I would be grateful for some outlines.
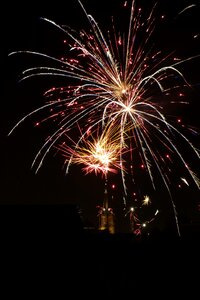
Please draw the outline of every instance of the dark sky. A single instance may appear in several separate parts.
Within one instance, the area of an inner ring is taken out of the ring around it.
[[[42,92],[53,83],[52,79],[41,81],[26,81],[22,83],[17,83],[17,78],[24,65],[29,61],[21,56],[7,57],[8,52],[27,49],[52,54],[62,52],[62,47],[58,50],[62,36],[57,30],[39,19],[41,16],[51,19],[59,24],[65,24],[78,30],[87,25],[87,21],[78,3],[72,0],[64,1],[59,1],[41,5],[39,1],[28,2],[17,1],[10,10],[9,3],[5,5],[3,12],[4,16],[1,27],[3,43],[2,66],[1,72],[3,76],[1,99],[1,196],[0,203],[21,203],[26,204],[43,203],[47,204],[64,203],[72,203],[78,205],[83,211],[86,218],[90,219],[92,223],[96,223],[96,206],[102,203],[104,183],[101,176],[90,175],[84,176],[79,167],[72,167],[70,175],[66,176],[62,167],[63,161],[61,157],[52,155],[48,156],[37,175],[31,168],[31,164],[46,135],[45,129],[41,130],[34,127],[32,122],[27,121],[20,125],[14,133],[9,137],[7,135],[9,131],[21,117],[43,103]],[[199,24],[200,10],[199,6],[191,8],[179,15],[178,14],[182,9],[191,4],[189,1],[161,1],[158,6],[160,15],[165,15],[164,25],[156,27],[155,43],[167,52],[175,49],[178,55],[185,57],[200,54],[200,28]],[[127,1],[113,0],[102,1],[83,0],[86,9],[95,17],[102,28],[109,29],[111,16],[114,15],[117,24],[123,28],[125,24],[121,11],[122,4]],[[192,103],[188,110],[184,112],[184,121],[200,129],[198,104],[200,97],[200,75],[199,70],[200,59],[182,69],[187,75],[187,79],[195,85],[189,97]],[[188,212],[184,215],[190,219],[192,214],[196,221],[197,199],[199,195],[195,190],[183,189],[185,190],[176,194],[178,207]],[[115,194],[116,200],[113,205],[120,211],[123,207],[117,190]],[[153,1],[138,1],[145,10],[147,2],[150,7]],[[119,182],[113,176],[109,184]],[[199,136],[195,136],[195,144],[199,145]],[[192,198],[192,205],[188,205],[188,198]],[[165,198],[165,194],[160,192],[159,196]],[[181,201],[184,193],[184,202]],[[172,190],[176,189],[172,184]]]

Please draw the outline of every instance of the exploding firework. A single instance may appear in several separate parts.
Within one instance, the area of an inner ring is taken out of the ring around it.
[[[60,58],[53,57],[45,53],[29,51],[19,51],[9,54],[28,54],[38,56],[50,62],[50,66],[32,67],[23,71],[21,80],[29,79],[38,76],[53,76],[69,82],[66,86],[52,88],[44,93],[48,103],[31,112],[19,121],[13,128],[10,133],[29,116],[48,110],[52,113],[40,122],[55,120],[54,131],[45,141],[35,158],[33,164],[38,171],[50,150],[56,148],[64,155],[67,165],[67,171],[71,164],[83,164],[85,173],[114,172],[120,168],[124,191],[124,205],[129,194],[126,179],[126,173],[130,175],[132,182],[137,174],[135,166],[139,164],[145,170],[154,189],[156,185],[155,175],[160,177],[170,196],[176,217],[176,209],[171,196],[170,185],[172,160],[177,159],[182,165],[199,189],[199,180],[188,164],[182,152],[184,145],[199,159],[199,152],[182,131],[169,121],[165,114],[163,102],[167,95],[181,87],[185,88],[190,86],[184,75],[179,69],[181,65],[195,58],[191,57],[181,60],[175,58],[174,54],[164,55],[159,51],[150,50],[151,40],[155,25],[155,5],[146,18],[142,18],[142,10],[136,6],[135,0],[131,2],[130,15],[127,34],[119,34],[115,31],[104,34],[95,20],[86,10],[81,1],[78,1],[89,23],[89,31],[83,30],[77,32],[46,18],[41,19],[54,26],[66,36],[65,43],[69,50],[69,56]],[[182,10],[180,14],[184,13],[191,6]],[[181,141],[181,148],[176,140]],[[117,129],[113,135],[113,127]],[[77,142],[73,142],[75,134]],[[76,131],[77,123],[80,130]],[[126,1],[123,6],[128,6]],[[88,131],[91,135],[88,139]]]
[[[66,160],[67,165],[66,170],[67,174],[71,164],[83,165],[83,170],[87,174],[93,172],[96,174],[100,173],[106,177],[109,172],[113,173],[117,173],[117,170],[123,170],[122,160],[120,158],[124,150],[125,154],[125,147],[123,150],[120,142],[117,129],[110,127],[109,130],[104,130],[101,136],[98,132],[96,139],[88,132],[86,137],[85,134],[82,135],[77,143],[72,140],[72,146],[68,143],[64,142],[57,148],[62,153]]]

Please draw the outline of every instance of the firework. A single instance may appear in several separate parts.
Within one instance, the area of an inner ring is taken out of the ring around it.
[[[100,173],[106,177],[109,172],[113,173],[117,173],[117,169],[118,170],[124,171],[121,158],[123,152],[125,153],[126,148],[122,149],[122,147],[119,138],[117,129],[111,127],[105,130],[100,134],[98,133],[96,138],[92,135],[87,135],[83,134],[77,143],[73,141],[71,146],[70,143],[63,142],[58,148],[58,149],[62,154],[65,158],[66,166],[67,164],[66,171],[68,173],[70,165],[73,164],[83,165],[83,171],[87,174],[93,172],[96,174]],[[70,138],[67,139],[70,140]]]
[[[31,112],[19,121],[13,128],[10,133],[27,118],[34,114],[47,110],[51,110],[51,115],[44,118],[41,122],[54,120],[54,132],[49,135],[36,156],[33,163],[38,171],[47,155],[51,149],[58,149],[65,157],[68,169],[71,164],[82,164],[86,174],[91,172],[100,173],[115,172],[120,168],[124,191],[124,202],[125,206],[128,193],[124,169],[134,177],[136,161],[147,171],[152,186],[156,188],[154,173],[159,175],[170,195],[176,217],[176,209],[171,196],[170,185],[171,166],[168,166],[169,158],[177,159],[185,168],[188,174],[199,188],[199,181],[184,157],[175,137],[182,141],[182,145],[186,145],[199,161],[199,152],[182,132],[174,124],[169,122],[165,114],[160,99],[181,86],[185,88],[190,86],[179,67],[184,63],[195,58],[191,57],[177,61],[173,55],[162,55],[161,51],[149,50],[150,41],[155,27],[154,6],[145,21],[142,17],[142,11],[136,6],[135,1],[131,1],[130,16],[127,34],[118,34],[114,31],[105,35],[101,30],[95,19],[88,13],[82,3],[78,0],[89,23],[89,31],[83,30],[78,32],[60,25],[49,19],[41,18],[45,21],[54,26],[66,36],[65,43],[69,51],[69,57],[57,58],[44,53],[29,51],[18,51],[10,54],[29,54],[42,57],[49,61],[50,66],[32,67],[23,71],[21,80],[29,79],[36,76],[54,76],[66,80],[67,85],[50,89],[44,93],[48,103]],[[78,123],[80,129],[77,135],[77,142],[71,142]],[[113,127],[117,129],[113,135]],[[88,131],[92,135],[88,139]],[[69,144],[64,140],[68,137]],[[146,199],[143,204],[149,204]],[[144,36],[141,42],[141,34]]]

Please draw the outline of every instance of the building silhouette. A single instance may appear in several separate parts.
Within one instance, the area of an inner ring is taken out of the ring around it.
[[[107,175],[105,178],[104,198],[103,202],[103,206],[98,206],[98,229],[101,231],[106,231],[112,234],[116,233],[115,232],[115,226],[113,209],[109,207],[108,200],[108,196],[107,179]]]

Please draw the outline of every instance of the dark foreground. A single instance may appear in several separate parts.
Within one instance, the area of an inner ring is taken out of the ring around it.
[[[53,207],[49,208],[32,206],[23,207],[13,206],[0,206],[1,255],[0,259],[1,285],[1,299],[47,299],[51,297],[51,299],[97,299],[101,298],[120,299],[132,299],[148,297],[163,299],[168,298],[172,299],[184,296],[194,300],[199,292],[199,255],[200,251],[199,238],[199,228],[184,229],[181,238],[169,231],[155,233],[150,236],[144,236],[140,239],[135,237],[131,234],[119,233],[113,235],[85,230],[79,216],[73,208],[68,209]]]

